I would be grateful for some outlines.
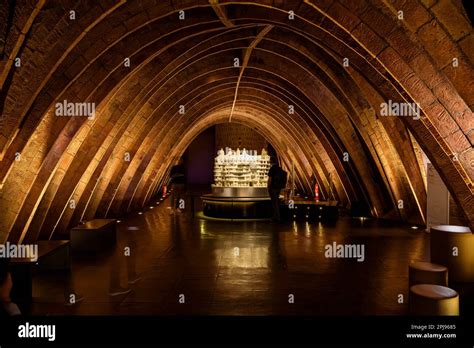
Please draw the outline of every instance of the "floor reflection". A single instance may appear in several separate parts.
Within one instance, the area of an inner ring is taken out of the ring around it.
[[[291,222],[279,226],[266,222],[223,222],[194,219],[187,213],[171,215],[163,203],[156,208],[123,220],[118,225],[118,244],[114,253],[105,253],[92,258],[74,259],[71,277],[63,275],[38,275],[34,280],[34,297],[33,314],[142,315],[208,314],[217,315],[359,315],[402,315],[407,313],[407,304],[397,302],[399,294],[408,295],[408,264],[411,259],[427,260],[429,236],[422,231],[373,220],[359,221],[340,219],[335,225],[316,222]],[[354,259],[328,258],[324,256],[325,244],[342,243],[365,244],[365,262],[358,262]],[[78,304],[66,306],[64,302],[64,288],[72,283],[83,299]],[[110,297],[110,279],[115,287],[132,289],[129,293]],[[179,294],[185,294],[185,303],[179,303]],[[129,256],[123,255],[126,247],[130,250]],[[289,303],[290,294],[295,303]]]

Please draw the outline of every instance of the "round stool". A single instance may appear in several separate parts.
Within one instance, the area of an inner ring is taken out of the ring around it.
[[[449,225],[440,225],[431,227],[431,239],[430,243],[431,261],[437,264],[445,266],[449,269],[449,282],[474,282],[474,235],[468,227]]]
[[[430,284],[446,286],[448,285],[448,271],[447,267],[440,265],[428,262],[416,261],[412,261],[409,266],[409,286],[420,284]]]
[[[418,284],[420,285],[415,285],[410,288],[409,307],[409,311],[411,315],[424,316],[455,316],[459,315],[459,296],[457,292],[450,288],[438,285],[426,284]]]

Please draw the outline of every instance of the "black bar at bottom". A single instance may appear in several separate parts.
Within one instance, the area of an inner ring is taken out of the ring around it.
[[[72,344],[82,344],[86,343],[97,344],[115,343],[120,344],[144,344],[148,343],[169,344],[186,344],[213,343],[226,345],[247,343],[260,344],[278,343],[283,344],[367,344],[371,343],[384,344],[434,345],[465,346],[473,347],[474,341],[474,322],[472,317],[258,317],[150,317],[93,317],[80,316],[76,317],[21,317],[0,320],[0,345],[13,344],[53,343],[46,338],[18,338],[20,325],[55,325],[55,336],[54,343]],[[436,335],[445,335],[440,338]]]

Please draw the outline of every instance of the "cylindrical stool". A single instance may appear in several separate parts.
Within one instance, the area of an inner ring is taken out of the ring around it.
[[[460,282],[474,282],[474,235],[468,227],[448,225],[431,226],[431,240],[430,244],[431,258],[431,262],[433,262],[448,267],[449,273],[449,281]]]
[[[411,315],[426,316],[455,316],[459,315],[459,296],[457,292],[450,288],[438,285],[426,284],[418,284],[420,285],[415,285],[410,288],[409,307],[409,311]]]
[[[448,271],[447,267],[440,265],[428,262],[416,261],[412,261],[409,266],[409,286],[420,284],[431,284],[444,286],[448,286]]]

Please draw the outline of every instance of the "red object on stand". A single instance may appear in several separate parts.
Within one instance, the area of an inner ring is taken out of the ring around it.
[[[316,182],[315,187],[315,198],[316,202],[319,202],[319,186]]]
[[[163,185],[163,193],[162,197],[166,197],[167,191],[167,185]]]

